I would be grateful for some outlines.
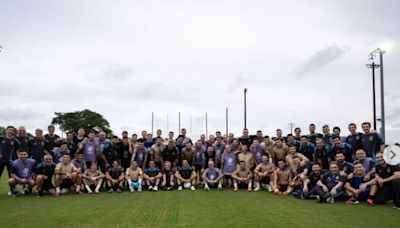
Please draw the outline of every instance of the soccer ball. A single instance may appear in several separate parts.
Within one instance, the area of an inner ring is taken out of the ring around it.
[[[185,189],[189,189],[191,186],[191,184],[189,183],[184,183],[184,187]]]
[[[138,182],[133,182],[132,181],[131,186],[133,189],[138,189],[140,186]]]

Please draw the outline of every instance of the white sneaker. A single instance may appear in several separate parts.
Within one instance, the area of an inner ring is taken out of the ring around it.
[[[268,191],[270,192],[274,191],[273,190],[271,185],[267,185],[268,187]]]
[[[130,190],[131,193],[135,192],[135,191],[132,187]]]
[[[142,188],[138,188],[138,192],[142,192]]]
[[[150,191],[154,190],[153,189],[153,186],[149,186],[148,189]]]
[[[254,190],[255,191],[260,191],[260,186],[259,188],[258,184]]]
[[[158,191],[158,186],[155,186],[153,189],[153,191]]]
[[[206,187],[205,185],[204,190],[209,191],[210,191],[210,189],[207,185]]]
[[[179,186],[178,189],[178,191],[181,191],[182,190],[182,186]]]
[[[190,189],[193,191],[195,191],[197,189],[193,186],[192,185]]]
[[[61,194],[65,194],[68,193],[68,189],[66,188],[62,188],[61,190]]]
[[[222,186],[220,185],[219,184],[217,190],[220,191],[222,190]]]

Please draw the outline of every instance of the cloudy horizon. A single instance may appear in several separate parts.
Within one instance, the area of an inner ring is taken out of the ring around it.
[[[192,137],[205,133],[205,113],[208,112],[209,134],[219,130],[225,133],[225,108],[229,106],[229,131],[239,136],[243,127],[243,88],[247,88],[247,126],[253,134],[258,129],[269,135],[274,135],[277,128],[282,128],[285,134],[290,133],[289,123],[294,123],[306,133],[310,122],[316,123],[319,132],[323,124],[341,127],[343,135],[348,135],[347,124],[354,121],[358,126],[365,121],[372,121],[372,87],[371,70],[366,67],[370,52],[388,41],[393,46],[384,56],[386,125],[386,142],[400,141],[400,79],[398,75],[400,68],[400,28],[399,1],[380,0],[326,1],[162,1],[58,1],[42,0],[33,2],[0,0],[3,11],[0,15],[0,44],[3,48],[0,54],[0,126],[26,126],[31,133],[36,128],[46,128],[56,112],[69,112],[87,109],[100,113],[110,122],[111,128],[118,136],[125,129],[131,134],[146,129],[151,131],[151,112],[155,113],[155,129],[178,131],[178,111],[182,116],[181,127],[190,130],[190,114],[192,118]],[[377,89],[377,115],[380,119],[379,79]]]

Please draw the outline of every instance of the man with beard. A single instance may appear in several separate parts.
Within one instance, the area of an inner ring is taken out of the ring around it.
[[[106,171],[105,162],[102,157],[104,149],[108,147],[110,144],[110,140],[106,138],[106,132],[102,131],[100,131],[97,138],[95,138],[95,139],[99,145],[99,152],[97,157],[97,161],[100,168],[103,173]],[[127,167],[131,166],[130,165],[130,161],[128,161],[128,163]]]
[[[249,136],[249,132],[247,128],[243,129],[242,135],[239,139],[239,140],[242,145],[246,145],[248,149],[250,147],[253,141],[253,139]]]
[[[362,139],[363,134],[359,132],[357,132],[357,129],[356,124],[352,123],[351,122],[348,126],[348,129],[350,133],[351,134],[347,136],[346,142],[350,144],[355,151],[356,151],[363,148]]]
[[[41,162],[43,161],[43,156],[46,154],[51,154],[49,153],[51,152],[46,149],[49,148],[48,142],[43,136],[43,131],[40,129],[36,129],[35,133],[35,137],[30,140],[29,143],[30,157],[40,163]]]
[[[35,167],[36,161],[33,159],[28,158],[28,154],[25,150],[20,150],[19,153],[19,158],[13,161],[10,173],[11,173],[11,177],[8,181],[8,184],[10,188],[12,198],[13,197],[15,197],[17,193],[15,188],[18,184],[23,186],[23,191],[25,195],[29,194],[32,190],[32,189],[35,185],[35,181],[33,179],[33,171]]]
[[[234,172],[233,171],[232,176],[234,184],[234,190],[236,193],[239,189],[240,188],[247,188],[248,193],[249,192],[252,192],[252,181],[253,175],[251,171],[252,170],[247,169],[244,161],[240,161],[240,168]]]
[[[342,143],[339,136],[333,136],[333,139],[332,156],[334,156],[338,153],[342,153],[344,154],[347,161],[352,162],[355,160],[355,155],[354,150],[349,143]]]
[[[195,144],[195,151],[194,164],[196,176],[198,177],[198,180],[199,182],[202,174],[201,172],[204,170],[205,166],[205,161],[204,156],[207,152],[207,148],[202,145],[201,141],[197,141]]]
[[[87,168],[86,163],[83,159],[83,154],[82,152],[78,152],[75,158],[71,160],[71,165],[75,166],[77,170],[77,179],[80,180],[82,179],[82,175],[86,170]]]
[[[357,162],[359,162],[363,164],[364,169],[366,173],[365,177],[368,181],[370,178],[372,173],[374,173],[373,168],[374,168],[376,164],[374,160],[372,158],[366,157],[366,154],[364,150],[360,149],[356,151],[356,161],[354,161],[354,165]]]
[[[286,157],[285,159],[287,164],[293,173],[295,173],[297,168],[293,160],[294,156],[295,157],[301,158],[300,159],[303,164],[305,164],[305,162],[310,162],[309,159],[302,154],[298,152],[296,152],[296,150],[294,146],[290,146],[292,147],[289,147],[289,153]]]
[[[312,143],[307,140],[307,136],[302,136],[301,138],[301,142],[299,150],[299,152],[309,159],[310,161],[315,162],[315,153],[314,155],[316,139],[314,140],[313,138],[313,143]]]
[[[130,165],[132,158],[133,150],[131,146],[129,138],[126,137],[122,139],[122,142],[120,150],[119,149],[120,154],[119,156],[121,163],[120,163],[124,170],[128,169],[130,166]]]
[[[17,146],[17,141],[14,137],[14,127],[9,125],[6,129],[6,136],[0,136],[0,177],[1,177],[5,167],[7,169],[9,177],[10,178],[11,176],[11,172],[12,162],[17,159],[17,150],[18,144]]]
[[[330,129],[328,125],[323,125],[322,130],[323,133],[322,138],[324,141],[325,145],[332,145],[332,134],[330,133]]]
[[[78,147],[77,143],[74,139],[74,132],[70,131],[71,132],[68,132],[66,136],[66,140],[68,144],[68,148],[70,151],[71,158],[73,158],[77,155],[76,154]]]
[[[261,187],[266,187],[270,192],[272,191],[273,181],[273,174],[275,170],[275,166],[274,163],[270,162],[267,154],[266,154],[262,156],[262,163],[258,165],[255,169],[254,174],[255,172],[255,189],[253,190],[257,191],[261,190],[260,185],[261,182]]]
[[[45,155],[44,158],[44,162],[41,163],[37,165],[34,171],[34,172],[36,176],[37,196],[40,197],[43,195],[43,192],[47,192],[53,195],[56,193],[55,188],[52,182],[52,179],[55,171],[55,167],[56,165],[52,162],[52,158],[51,155]]]
[[[295,133],[294,138],[296,141],[300,141],[301,137],[301,128],[297,127],[294,129],[294,130]]]
[[[287,136],[287,140],[286,144],[288,147],[293,146],[295,146],[297,152],[300,146],[300,140],[296,140],[292,134],[288,134]]]
[[[111,139],[111,143],[105,148],[104,149],[102,153],[102,160],[103,160],[105,164],[105,168],[108,169],[114,161],[118,161],[119,165],[121,163],[121,159],[120,156],[122,153],[121,148],[119,144],[119,141],[118,136],[114,135]]]
[[[379,204],[383,204],[388,201],[393,200],[394,204],[395,204],[394,209],[400,209],[400,165],[391,165],[387,164],[383,158],[383,152],[377,152],[376,155],[377,163],[374,170],[375,172],[375,176],[374,180],[378,187],[377,192],[375,198],[375,203]]]
[[[162,153],[162,157],[164,162],[168,161],[171,162],[172,165],[175,166],[178,164],[177,149],[175,145],[174,141],[170,140],[163,150]]]
[[[275,171],[273,181],[274,179],[274,185],[273,190],[274,188],[274,194],[277,195],[283,194],[286,196],[290,195],[292,188],[288,185],[292,182],[293,175],[290,169],[288,168],[283,160],[279,160],[278,163],[278,167]]]
[[[364,132],[364,133],[361,139],[363,147],[362,148],[366,153],[368,157],[375,158],[376,153],[380,151],[383,152],[385,147],[385,145],[381,136],[379,133],[371,131],[371,125],[369,122],[365,122],[363,123],[362,124],[362,128]]]
[[[319,186],[316,190],[316,194],[317,193],[319,197],[317,198],[319,202],[334,203],[336,198],[337,199],[341,199],[345,200],[346,198],[346,194],[344,190],[343,191],[343,186],[346,180],[345,176],[340,176],[339,169],[336,161],[330,163],[330,169],[328,173],[324,174],[321,178],[317,183],[318,187]]]
[[[99,169],[96,163],[92,163],[90,169],[87,169],[83,175],[82,174],[84,184],[86,189],[89,194],[92,194],[94,190],[95,195],[100,193],[100,188],[103,182],[103,180],[105,176],[104,175]]]
[[[316,191],[318,187],[317,183],[321,178],[321,177],[323,174],[321,169],[321,165],[318,163],[313,163],[312,168],[312,172],[308,175],[307,179],[303,182],[303,187],[302,192],[300,196],[301,199],[305,199],[312,198],[316,197],[317,191]]]
[[[316,141],[316,138],[323,138],[323,135],[319,133],[316,133],[316,129],[315,124],[311,123],[310,125],[309,123],[309,134],[310,135],[306,136],[309,142],[310,142],[315,145]]]
[[[347,177],[349,174],[353,172],[354,168],[352,163],[346,161],[346,159],[343,153],[342,152],[338,152],[335,157],[335,161],[337,162],[338,168],[340,172],[340,175],[343,176]]]
[[[55,176],[56,192],[55,196],[60,196],[61,192],[61,189],[66,189],[71,188],[74,184],[75,186],[75,190],[77,194],[80,194],[80,187],[82,183],[82,181],[80,177],[78,177],[77,168],[73,165],[70,162],[70,155],[66,154],[64,156],[63,154],[62,162],[57,164],[55,168]],[[62,191],[65,192],[67,191]]]
[[[64,154],[68,154],[71,155],[69,148],[68,150],[68,145],[67,141],[62,141],[60,145],[60,147],[55,147],[53,150],[53,156],[55,163],[57,163],[62,162],[62,158]]]
[[[161,171],[162,176],[161,177],[161,187],[163,190],[170,191],[174,189],[175,181],[175,175],[174,177],[175,172],[172,168],[172,164],[170,161],[166,161],[163,166],[163,168]]]
[[[329,165],[331,161],[331,148],[329,145],[325,145],[324,139],[318,138],[316,140],[316,146],[314,154],[315,154],[315,159],[321,166],[323,170],[327,170],[329,169]]]

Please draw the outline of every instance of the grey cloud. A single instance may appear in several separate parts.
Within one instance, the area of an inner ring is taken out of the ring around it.
[[[102,73],[104,78],[109,78],[120,81],[124,81],[129,78],[129,77],[134,75],[134,70],[132,67],[128,66],[110,65],[111,66],[104,67]]]
[[[331,45],[326,48],[316,52],[308,59],[302,64],[300,66],[297,71],[297,75],[299,76],[303,76],[309,73],[310,73],[314,72],[323,67],[339,59],[345,54],[350,51],[350,48],[345,46],[339,46],[335,44]]]

